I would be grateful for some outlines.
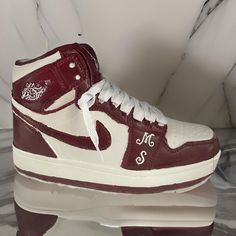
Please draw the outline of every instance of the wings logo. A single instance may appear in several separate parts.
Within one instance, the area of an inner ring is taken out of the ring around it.
[[[21,98],[25,100],[31,101],[35,101],[39,99],[46,91],[50,82],[50,80],[48,80],[43,83],[45,84],[37,84],[33,82],[27,83],[26,84],[22,92]]]

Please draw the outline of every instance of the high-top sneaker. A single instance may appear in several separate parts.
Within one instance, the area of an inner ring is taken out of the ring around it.
[[[139,101],[113,85],[101,75],[95,53],[89,45],[81,44],[72,44],[60,47],[32,60],[20,60],[15,63],[13,74],[13,84],[12,97],[14,128],[13,157],[16,168],[20,173],[40,180],[62,184],[106,191],[136,193],[146,193],[180,189],[189,190],[189,188],[198,186],[205,182],[213,172],[219,159],[220,153],[218,140],[211,129],[204,126],[182,122],[167,118],[156,108],[144,102]]]

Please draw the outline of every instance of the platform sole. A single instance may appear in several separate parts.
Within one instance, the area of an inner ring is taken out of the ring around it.
[[[129,193],[150,193],[168,191],[188,191],[192,188],[197,187],[204,183],[214,171],[220,158],[220,151],[211,159],[194,164],[157,170],[139,171],[131,171],[120,168],[114,169],[101,165],[94,165],[82,162],[65,160],[46,157],[25,152],[13,147],[13,158],[16,169],[19,173],[38,180],[76,187],[92,189],[103,191]]]

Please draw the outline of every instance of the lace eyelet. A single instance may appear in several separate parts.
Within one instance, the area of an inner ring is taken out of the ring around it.
[[[80,75],[76,75],[75,78],[77,81],[80,80],[81,76],[80,78]]]
[[[75,69],[76,64],[73,62],[72,61],[69,65],[69,68],[73,69],[74,67]]]

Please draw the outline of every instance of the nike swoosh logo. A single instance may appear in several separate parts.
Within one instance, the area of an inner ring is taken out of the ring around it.
[[[96,150],[96,149],[90,137],[84,136],[77,136],[66,133],[49,127],[45,125],[44,124],[34,120],[28,116],[21,113],[18,109],[13,106],[13,110],[16,115],[17,115],[26,122],[40,131],[45,134],[70,145],[80,148],[90,150]],[[96,128],[99,140],[99,148],[100,150],[104,150],[108,148],[111,144],[111,137],[110,133],[106,128],[100,121],[96,121]]]

